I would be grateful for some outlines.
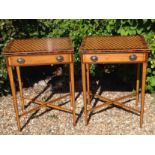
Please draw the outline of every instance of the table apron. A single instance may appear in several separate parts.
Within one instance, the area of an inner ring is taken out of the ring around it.
[[[88,63],[92,64],[99,63],[139,63],[146,62],[147,60],[147,54],[143,53],[131,53],[115,54],[97,54],[93,53],[95,54],[82,54],[81,57],[82,63]],[[135,60],[131,60],[130,58],[131,56],[135,56],[136,58]],[[93,62],[92,57],[94,57],[95,55],[96,60],[94,61]]]
[[[7,62],[9,66],[31,66],[42,65],[57,64],[62,64],[73,63],[73,55],[71,54],[57,54],[53,55],[39,55],[33,56],[35,55],[31,56],[13,56],[7,57]],[[19,60],[19,59],[25,61],[21,63],[17,61]],[[63,58],[63,59],[59,61],[58,58],[59,57]]]

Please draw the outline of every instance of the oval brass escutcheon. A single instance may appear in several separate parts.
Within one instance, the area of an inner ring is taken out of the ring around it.
[[[17,58],[17,62],[20,64],[24,64],[25,63],[25,59],[23,58]]]
[[[98,59],[98,57],[94,55],[95,56],[91,56],[90,59],[94,62],[96,62]]]
[[[133,54],[129,56],[129,58],[131,61],[135,61],[137,59],[137,55]]]
[[[60,55],[56,57],[56,60],[59,62],[63,62],[64,61],[64,57]]]

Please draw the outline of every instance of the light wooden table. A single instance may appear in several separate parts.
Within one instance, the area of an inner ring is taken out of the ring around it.
[[[140,115],[140,127],[142,127],[144,110],[145,85],[146,77],[146,71],[148,55],[149,50],[143,36],[105,36],[107,37],[101,36],[96,36],[92,37],[87,37],[83,39],[80,49],[81,60],[82,72],[83,97],[84,101],[84,105],[85,123],[87,126],[88,122],[88,117],[90,112],[94,112],[98,110],[100,110],[104,107],[108,105],[115,105],[124,109]],[[137,64],[137,74],[136,89],[136,93],[134,94],[136,97],[136,104],[135,108],[132,108],[120,102],[123,99],[133,96],[133,94],[118,98],[114,100],[109,99],[99,95],[90,93],[90,87],[89,66],[91,64]],[[88,109],[88,105],[91,105],[91,101],[90,96],[93,96],[92,95],[96,98],[98,98],[104,102],[104,104],[98,105],[94,107],[90,106]],[[142,73],[141,100],[141,106],[139,110],[138,106],[139,98],[139,94],[140,88],[139,90],[140,80],[140,67],[142,64]]]
[[[64,111],[73,114],[73,124],[74,126],[76,121],[75,110],[75,105],[74,84],[74,69],[73,52],[74,52],[71,41],[69,38],[43,38],[41,39],[19,39],[11,41],[7,46],[4,51],[4,54],[6,58],[8,72],[13,99],[13,103],[16,115],[17,125],[19,130],[21,130],[22,129],[20,121],[20,117],[26,115],[39,109],[45,107],[49,107],[55,109]],[[23,93],[22,88],[22,82],[20,72],[20,67],[29,66],[45,65],[49,65],[51,64],[69,64],[70,72],[70,79],[69,83],[70,87],[70,93],[61,97],[54,99],[53,100],[48,102],[44,102],[36,100],[32,100],[34,101],[32,102],[36,104],[36,107],[27,111],[25,108],[25,99],[29,99],[31,102],[32,98],[26,98]],[[15,67],[17,72],[18,82],[20,92],[21,102],[22,111],[20,112],[19,113],[18,107],[18,103],[16,94],[16,90],[12,68]],[[70,97],[70,108],[66,108],[62,106],[56,105],[54,103],[68,96],[69,95]]]

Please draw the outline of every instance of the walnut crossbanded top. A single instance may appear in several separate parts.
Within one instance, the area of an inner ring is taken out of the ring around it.
[[[85,37],[82,42],[80,49],[81,54],[82,53],[86,53],[84,52],[90,53],[95,51],[96,52],[131,52],[136,52],[141,51],[148,52],[149,50],[145,41],[144,37],[142,36],[136,35],[138,36],[99,36]]]
[[[41,54],[59,53],[73,53],[74,50],[72,46],[71,40],[68,38],[44,38],[36,39],[38,38],[33,38],[31,39],[15,39],[10,42],[6,47],[4,51],[4,55],[27,55],[32,54],[36,55]]]

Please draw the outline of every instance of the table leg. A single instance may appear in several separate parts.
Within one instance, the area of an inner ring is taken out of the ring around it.
[[[141,98],[141,106],[140,119],[140,127],[142,128],[143,121],[144,109],[145,94],[145,89],[146,75],[146,70],[147,64],[148,63],[144,62],[142,68],[142,85]]]
[[[21,75],[20,71],[20,67],[18,66],[17,65],[16,70],[18,79],[19,87],[20,94],[22,106],[22,110],[24,113],[24,100],[22,86]]]
[[[137,74],[136,87],[136,109],[138,110],[139,96],[139,92],[140,78],[140,65],[142,64],[137,64]]]
[[[19,131],[21,130],[20,118],[19,117],[18,106],[16,92],[15,85],[14,81],[13,74],[11,66],[8,66],[7,69],[8,69],[8,73],[10,82],[11,89],[13,98],[13,102],[14,108],[16,114],[16,118],[17,124]]]
[[[86,126],[88,123],[88,117],[87,114],[88,116],[87,111],[88,113],[87,109],[87,105],[86,92],[86,68],[85,64],[82,63],[81,65],[82,67],[82,81],[83,93],[84,107],[85,123]]]
[[[89,68],[89,64],[86,64],[86,72],[87,86],[87,97],[88,103],[90,106],[90,79]]]
[[[72,63],[70,63],[70,87],[71,99],[71,103],[73,114],[73,124],[75,127],[76,123],[76,118],[75,107],[76,109],[75,104],[75,95],[74,80],[74,64]]]

